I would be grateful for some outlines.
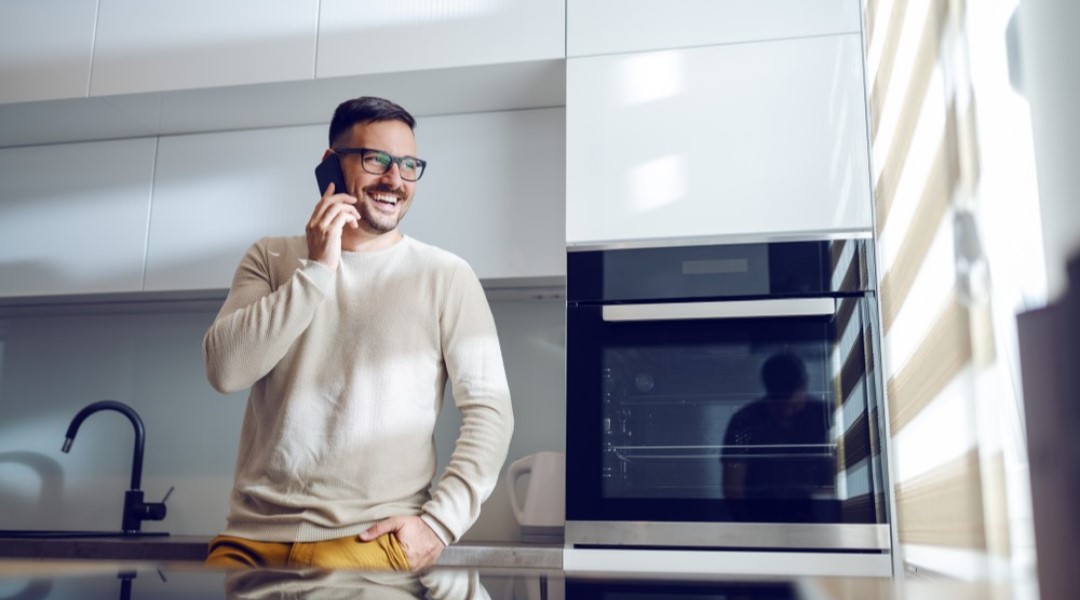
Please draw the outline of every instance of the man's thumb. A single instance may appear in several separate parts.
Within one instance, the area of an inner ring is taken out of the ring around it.
[[[359,535],[360,541],[370,541],[384,534],[394,530],[394,519],[391,517],[377,522]]]

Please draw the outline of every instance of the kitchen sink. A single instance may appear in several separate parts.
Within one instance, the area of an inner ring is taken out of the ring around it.
[[[77,538],[97,538],[101,537],[126,538],[165,537],[170,534],[166,532],[141,532],[127,533],[119,531],[83,531],[73,530],[69,531],[59,530],[0,530],[0,538],[58,539]]]

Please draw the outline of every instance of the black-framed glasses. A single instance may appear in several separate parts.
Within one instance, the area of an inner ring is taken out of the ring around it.
[[[406,181],[414,182],[421,178],[426,166],[426,161],[415,157],[407,156],[399,157],[380,150],[358,147],[332,148],[336,154],[356,154],[360,156],[362,169],[371,174],[382,175],[389,171],[393,164],[397,164],[401,178]]]

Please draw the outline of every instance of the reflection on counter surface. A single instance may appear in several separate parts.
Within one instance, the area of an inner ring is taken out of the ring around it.
[[[486,599],[492,597],[481,582],[478,570],[437,569],[420,574],[384,572],[270,569],[223,571],[190,567],[178,568],[141,564],[137,565],[105,567],[89,573],[85,568],[73,573],[45,572],[16,577],[9,573],[0,580],[0,598],[26,600],[81,598],[119,598],[123,600],[142,598],[221,598],[240,600],[258,600],[276,598],[371,598],[405,600],[415,599],[452,600]],[[519,596],[513,587],[518,583],[500,575],[495,583],[499,593],[496,598],[532,598],[527,592]],[[546,574],[531,577],[538,583]]]
[[[966,583],[950,581],[896,581],[880,578],[751,579],[746,577],[658,574],[567,573],[557,570],[523,569],[435,569],[419,574],[384,572],[300,570],[219,571],[179,564],[127,563],[84,561],[0,561],[0,599],[37,600],[94,599],[184,599],[217,598],[238,599],[333,598],[403,600],[417,599],[462,600],[693,600],[973,600],[977,599],[1018,600],[1036,597],[1033,580],[1019,584]]]

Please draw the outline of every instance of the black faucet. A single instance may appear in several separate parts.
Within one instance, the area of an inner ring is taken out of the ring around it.
[[[96,412],[104,410],[113,410],[126,416],[133,426],[135,435],[130,489],[125,493],[122,524],[122,532],[127,533],[140,533],[142,520],[163,520],[167,513],[165,503],[172,488],[160,503],[143,503],[143,491],[140,490],[143,460],[145,431],[143,423],[138,414],[128,405],[113,400],[103,400],[88,405],[79,411],[70,423],[62,449],[63,453],[68,453],[81,424],[87,417]]]

